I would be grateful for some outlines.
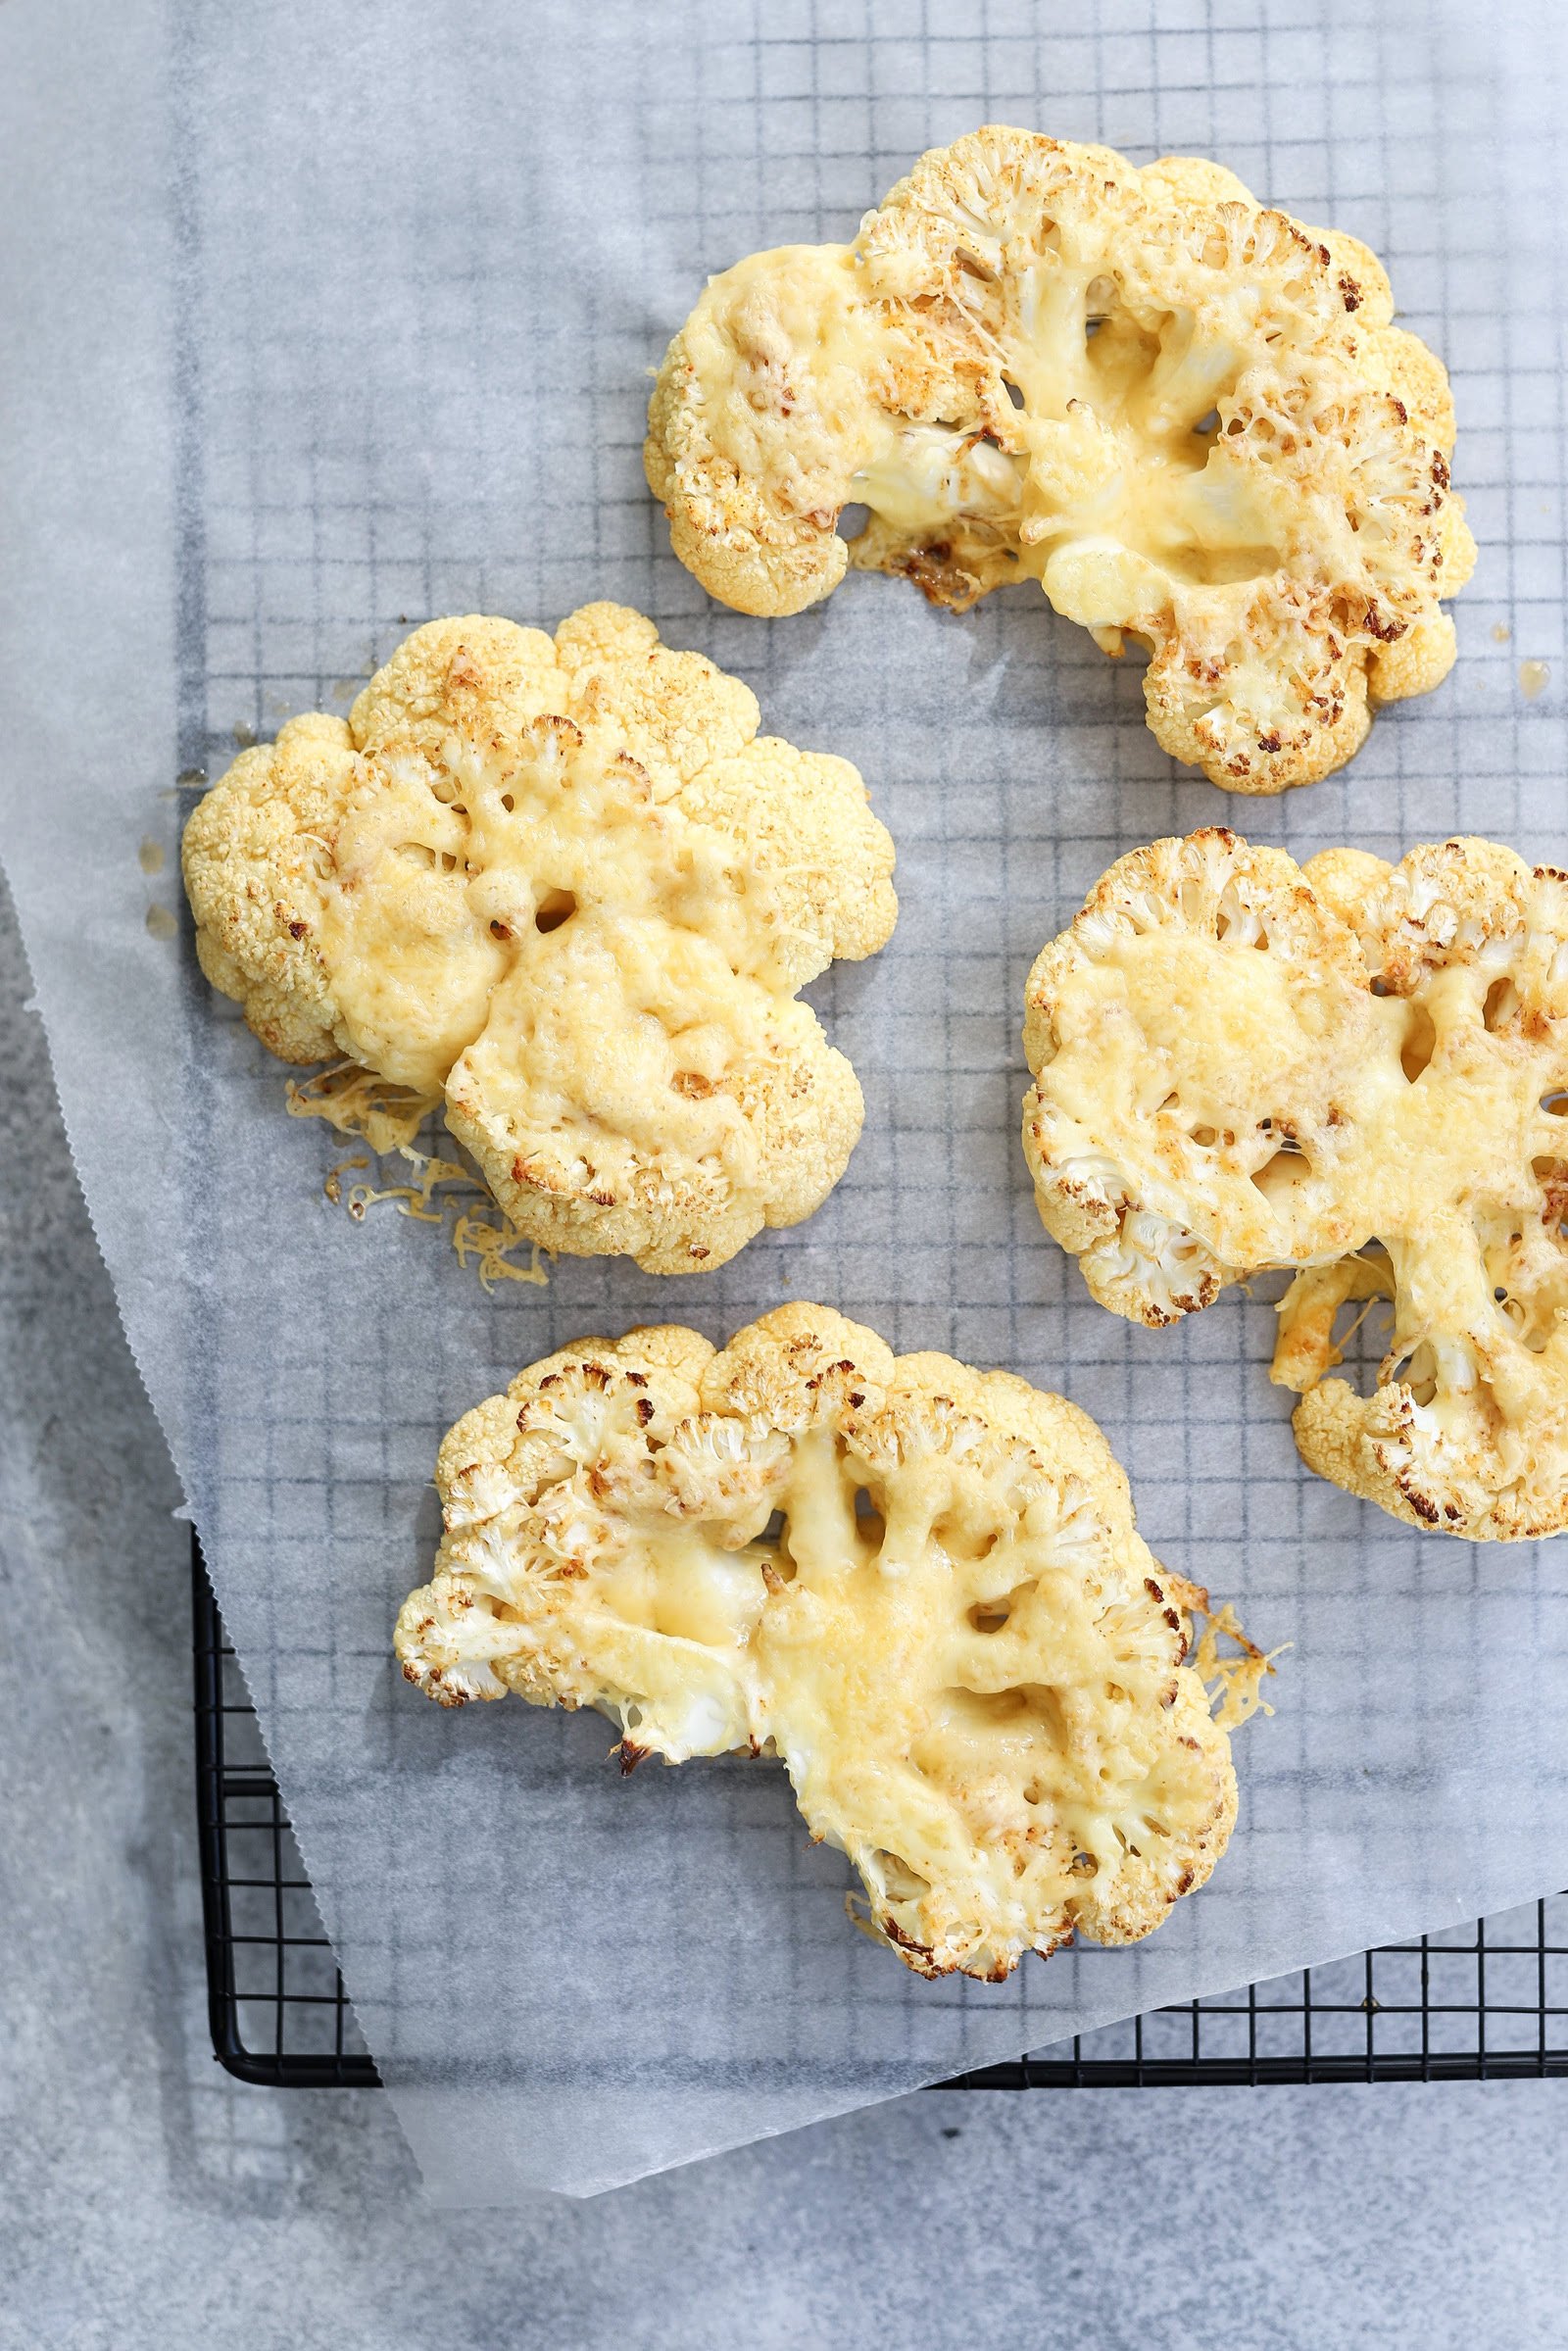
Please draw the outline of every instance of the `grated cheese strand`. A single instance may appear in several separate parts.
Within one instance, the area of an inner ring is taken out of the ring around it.
[[[1190,1662],[1210,1694],[1210,1712],[1217,1727],[1228,1732],[1250,1719],[1256,1711],[1271,1717],[1274,1710],[1261,1696],[1262,1681],[1275,1673],[1274,1659],[1295,1644],[1286,1643],[1265,1654],[1246,1636],[1230,1602],[1210,1615]],[[1218,1643],[1225,1638],[1237,1643],[1236,1651],[1222,1654]]]
[[[290,1115],[321,1117],[340,1132],[363,1137],[377,1159],[397,1153],[416,1171],[415,1181],[382,1185],[368,1180],[344,1187],[344,1175],[369,1169],[371,1161],[362,1154],[341,1160],[328,1171],[322,1187],[326,1200],[361,1224],[371,1207],[393,1201],[401,1215],[446,1228],[449,1243],[466,1271],[471,1264],[487,1294],[502,1280],[548,1287],[539,1248],[500,1209],[480,1177],[459,1160],[415,1149],[414,1138],[439,1102],[394,1086],[346,1061],[302,1084],[290,1080],[285,1091]],[[514,1264],[510,1252],[527,1247],[529,1263]]]

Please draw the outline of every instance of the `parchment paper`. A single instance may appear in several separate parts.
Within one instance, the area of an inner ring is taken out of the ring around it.
[[[1039,1225],[1016,1135],[1023,973],[1112,857],[1159,834],[1220,820],[1303,856],[1345,840],[1390,855],[1461,826],[1568,862],[1562,707],[1562,18],[1554,9],[1326,5],[1008,5],[939,15],[916,0],[624,5],[34,6],[0,10],[4,382],[0,848],[18,900],[85,1192],[359,2015],[436,2198],[500,2204],[540,2186],[583,2193],[1150,2007],[1500,1907],[1568,1882],[1568,1545],[1480,1548],[1413,1534],[1303,1472],[1267,1365],[1270,1306],[1235,1296],[1163,1336],[1104,1314]],[[919,1983],[846,1925],[843,1862],[808,1844],[780,1771],[736,1760],[616,1776],[607,1725],[509,1704],[444,1715],[400,1683],[388,1653],[392,1614],[430,1557],[434,1445],[449,1420],[555,1344],[648,1319],[686,1318],[717,1339],[789,1295],[829,1300],[908,1347],[1010,1366],[1091,1410],[1124,1459],[1154,1550],[1224,1596],[1284,1659],[1276,1714],[1241,1735],[1242,1823],[1215,1880],[1144,1947],[1027,1963],[1005,1986]],[[855,575],[825,609],[768,625],[711,607],[673,560],[638,465],[648,372],[708,273],[760,245],[846,234],[922,149],[992,118],[1152,153],[1211,152],[1298,215],[1353,229],[1387,258],[1406,320],[1447,357],[1462,417],[1456,468],[1483,548],[1448,683],[1386,717],[1342,775],[1275,802],[1236,803],[1171,765],[1145,731],[1139,684],[1024,587],[960,619],[931,613],[906,584]],[[414,622],[474,609],[547,624],[598,595],[627,600],[756,685],[768,729],[856,759],[899,843],[903,920],[888,952],[812,992],[865,1084],[867,1128],[845,1183],[808,1226],[760,1240],[717,1276],[662,1284],[615,1261],[563,1261],[547,1289],[484,1295],[428,1229],[384,1212],[356,1228],[320,1197],[335,1139],[282,1116],[282,1072],[194,975],[175,872],[176,827],[201,779],[298,709],[339,708]],[[90,1430],[62,1447],[62,1474],[92,1475]]]

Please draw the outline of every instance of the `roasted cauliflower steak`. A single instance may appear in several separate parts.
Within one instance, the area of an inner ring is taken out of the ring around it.
[[[742,1750],[782,1759],[811,1836],[846,1851],[864,1883],[873,1925],[915,1972],[1004,1979],[1027,1949],[1048,1955],[1078,1932],[1103,1944],[1140,1939],[1212,1871],[1237,1809],[1229,1741],[1186,1654],[1197,1591],[1159,1565],[1136,1532],[1126,1480],[1097,1426],[1072,1405],[1002,1371],[984,1375],[934,1352],[897,1358],[876,1335],[820,1306],[792,1304],[742,1330],[722,1352],[678,1326],[580,1341],[536,1364],[448,1433],[436,1468],[446,1526],[432,1583],[411,1594],[397,1621],[395,1645],[406,1677],[446,1706],[514,1691],[536,1704],[597,1707],[620,1727],[622,1766]]]
[[[1305,1462],[1341,1487],[1414,1524],[1478,1540],[1544,1537],[1568,1523],[1568,876],[1475,838],[1414,848],[1396,866],[1350,848],[1325,851],[1299,869],[1287,854],[1210,828],[1133,853],[1107,870],[1069,929],[1042,952],[1027,982],[1025,1145],[1042,1217],[1104,1306],[1157,1328],[1209,1304],[1223,1288],[1269,1268],[1290,1268],[1271,1378],[1301,1395],[1293,1422]],[[1392,1307],[1392,1332],[1373,1395],[1328,1375],[1344,1360],[1335,1326],[1343,1308],[1372,1309]]]
[[[808,1217],[841,1177],[863,1120],[858,1079],[795,993],[838,957],[865,957],[886,943],[896,916],[892,845],[850,763],[761,736],[752,692],[698,655],[662,648],[653,623],[627,609],[597,603],[547,634],[493,617],[440,619],[415,631],[359,697],[348,719],[311,713],[240,757],[191,816],[183,861],[202,967],[273,1053],[294,1063],[344,1055],[388,1083],[438,1102],[520,1235],[559,1252],[626,1254],[660,1274],[718,1267],[762,1227]]]
[[[1414,335],[1395,325],[1387,274],[1364,244],[1262,207],[1231,172],[1200,159],[1169,158],[1141,170],[1113,151],[992,125],[923,157],[849,243],[758,253],[712,279],[668,349],[652,399],[645,469],[669,517],[674,551],[712,595],[751,613],[791,614],[828,594],[851,564],[904,574],[955,612],[1025,575],[1113,657],[1132,639],[1151,653],[1144,688],[1150,725],[1162,748],[1228,790],[1268,794],[1328,775],[1359,748],[1375,706],[1430,690],[1454,660],[1453,624],[1439,605],[1468,578],[1476,551],[1448,482],[1454,419],[1444,367]],[[835,528],[847,505],[868,510],[866,527],[848,545]]]

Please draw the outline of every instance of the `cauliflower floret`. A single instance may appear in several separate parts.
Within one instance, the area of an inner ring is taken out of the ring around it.
[[[760,253],[713,279],[668,350],[653,397],[645,461],[651,489],[666,505],[675,552],[712,594],[748,612],[789,614],[828,594],[851,563],[908,575],[933,601],[960,612],[1003,583],[1033,574],[1054,606],[1115,657],[1129,636],[1152,652],[1145,686],[1151,727],[1163,748],[1227,789],[1266,794],[1327,775],[1359,748],[1375,705],[1429,690],[1454,660],[1453,628],[1438,603],[1464,585],[1476,552],[1447,480],[1454,423],[1443,366],[1393,318],[1383,269],[1359,241],[1261,208],[1234,175],[1199,159],[1168,158],[1141,171],[1111,151],[991,126],[925,156],[849,244]],[[869,510],[867,527],[848,546],[835,526],[846,504]]]
[[[1187,1656],[1191,1610],[1207,1598],[1156,1563],[1136,1532],[1126,1480],[1097,1427],[1073,1406],[1003,1372],[983,1375],[937,1353],[896,1358],[877,1337],[826,1308],[795,1303],[741,1331],[722,1353],[679,1328],[582,1341],[532,1368],[450,1432],[437,1464],[446,1527],[432,1583],[410,1595],[397,1621],[395,1648],[408,1678],[444,1705],[515,1691],[534,1702],[596,1706],[619,1726],[621,1766],[745,1749],[783,1760],[811,1835],[847,1852],[865,1884],[874,1925],[917,1973],[1004,1978],[1029,1948],[1047,1956],[1079,1930],[1103,1944],[1139,1939],[1212,1870],[1237,1809],[1229,1741]]]
[[[1328,850],[1299,869],[1288,856],[1211,828],[1134,853],[1104,874],[1072,926],[1041,953],[1028,981],[1025,1050],[1035,1081],[1024,1102],[1024,1141],[1042,1218],[1107,1307],[1155,1327],[1208,1304],[1223,1287],[1269,1268],[1298,1269],[1282,1302],[1272,1379],[1301,1395],[1294,1425],[1303,1458],[1325,1477],[1410,1522],[1477,1540],[1537,1538],[1568,1524],[1568,878],[1481,840],[1413,849],[1396,867],[1357,850]],[[1392,1308],[1392,1333],[1373,1396],[1328,1376],[1343,1360],[1334,1328],[1342,1309],[1371,1312],[1382,1299]]]
[[[859,1132],[863,1102],[853,1071],[794,993],[838,956],[865,957],[886,943],[896,915],[892,845],[853,765],[758,735],[752,693],[698,655],[663,649],[650,620],[602,603],[573,613],[552,638],[503,620],[471,616],[431,622],[409,638],[341,719],[316,714],[291,720],[273,745],[246,752],[202,802],[185,832],[184,866],[203,968],[273,1053],[299,1063],[340,1054],[445,1113],[520,1237],[566,1253],[626,1253],[656,1273],[716,1268],[758,1231],[808,1217],[841,1176]]]

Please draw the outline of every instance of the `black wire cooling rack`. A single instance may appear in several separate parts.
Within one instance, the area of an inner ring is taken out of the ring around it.
[[[1568,1896],[1565,1892],[1493,1919],[1225,1994],[1152,2012],[1015,2060],[964,2075],[947,2087],[1012,2088],[1568,2077]],[[196,1759],[210,2024],[218,2061],[243,2081],[276,2086],[375,2086],[380,2079],[356,2024],[270,1771],[249,1698],[195,1543],[193,1568]]]

